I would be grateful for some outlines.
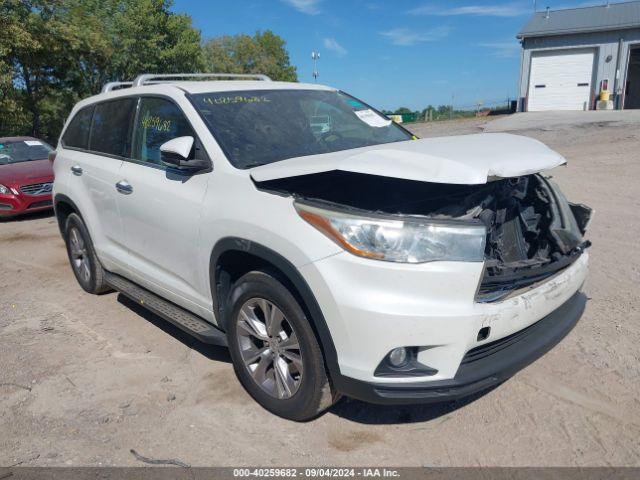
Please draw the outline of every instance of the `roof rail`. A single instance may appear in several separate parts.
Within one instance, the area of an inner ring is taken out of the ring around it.
[[[142,74],[136,77],[132,86],[136,87],[149,84],[168,82],[177,79],[195,79],[216,78],[239,79],[251,79],[263,81],[272,81],[268,76],[260,74],[244,74],[222,73],[188,73],[186,74]]]
[[[109,82],[102,87],[101,93],[103,93],[123,88],[127,88],[132,86],[133,82],[129,81],[127,82]]]

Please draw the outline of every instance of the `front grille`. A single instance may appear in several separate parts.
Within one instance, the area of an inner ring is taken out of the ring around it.
[[[28,209],[32,209],[44,207],[51,206],[53,205],[52,200],[47,200],[43,201],[35,202],[29,205]]]
[[[52,182],[48,182],[44,183],[39,183],[27,185],[20,187],[20,191],[24,194],[33,196],[44,195],[50,194],[52,192],[53,184]]]
[[[584,249],[580,249],[544,266],[518,272],[492,276],[485,272],[476,297],[476,302],[483,303],[495,302],[503,299],[510,295],[518,293],[534,287],[541,283],[549,280],[560,273],[578,259]]]

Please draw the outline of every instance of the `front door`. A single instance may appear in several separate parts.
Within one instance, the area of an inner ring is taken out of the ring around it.
[[[118,200],[129,257],[130,275],[134,281],[184,307],[202,314],[202,309],[210,303],[199,287],[200,271],[196,261],[201,210],[207,187],[209,175],[199,174],[188,176],[166,168],[160,163],[160,145],[174,138],[184,136],[196,136],[178,105],[165,98],[153,97],[141,97],[133,130],[132,161],[124,161],[119,173]]]

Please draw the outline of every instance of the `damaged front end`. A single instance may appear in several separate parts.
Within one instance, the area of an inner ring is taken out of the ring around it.
[[[557,185],[548,178],[537,174],[501,180],[489,185],[495,188],[475,208],[478,216],[487,227],[485,271],[476,300],[486,302],[501,299],[516,291],[533,286],[547,279],[573,263],[590,244],[583,237],[591,217],[591,209],[583,205],[569,204]]]
[[[475,301],[484,302],[497,301],[525,288],[529,288],[547,280],[574,262],[591,243],[582,239],[592,214],[590,207],[569,203],[554,182],[538,174],[499,179],[476,185],[463,185],[423,182],[336,170],[327,172],[256,182],[259,189],[292,196],[297,200],[353,215],[382,215],[392,219],[411,219],[415,221],[454,222],[481,222],[486,228],[483,277]]]

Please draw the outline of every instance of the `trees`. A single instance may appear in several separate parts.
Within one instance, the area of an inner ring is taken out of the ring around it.
[[[242,73],[262,73],[270,76],[273,80],[290,81],[297,81],[296,67],[291,65],[288,53],[285,47],[285,41],[270,30],[256,32],[254,36],[244,35],[227,35],[206,41],[203,46],[203,53],[205,70],[209,72]]]
[[[0,135],[26,133],[51,139],[57,137],[67,114],[78,99],[98,92],[103,84],[109,80],[130,79],[142,72],[167,73],[201,70],[203,66],[200,44],[200,32],[191,26],[191,17],[170,12],[171,0],[4,0],[0,6],[0,72],[9,72],[0,76],[0,110],[9,113],[10,120],[4,118],[0,124]]]
[[[33,131],[40,131],[42,118],[45,114],[42,103],[57,82],[57,72],[65,70],[64,56],[52,63],[51,58],[59,52],[69,33],[56,19],[57,7],[56,3],[36,0],[31,1],[7,0],[0,7],[0,16],[3,27],[0,31],[0,49],[2,56],[0,60],[7,68],[0,108],[9,110],[11,118],[9,127],[13,127],[15,122],[22,127],[28,115]]]
[[[283,39],[269,30],[252,35],[226,36],[209,40],[202,46],[199,30],[194,29],[190,16],[171,12],[171,0],[1,0],[0,9],[0,135],[29,134],[55,141],[72,106],[80,99],[97,93],[106,82],[116,80],[131,80],[140,73],[167,73],[217,71],[236,73],[264,73],[277,80],[297,81],[296,67],[292,66]]]
[[[190,16],[170,12],[171,0],[115,0],[116,6],[124,6],[124,10],[118,9],[113,18],[112,30],[109,34],[114,50],[109,72],[109,80],[118,79],[132,79],[137,75],[144,72],[160,73],[199,72],[203,67],[200,43],[200,32],[193,27]]]
[[[429,105],[422,111],[421,115],[423,120],[428,121],[432,119],[436,108],[431,105]]]
[[[440,105],[437,110],[439,116],[444,117],[442,116],[450,115],[451,112],[452,114],[452,107],[449,105]]]

